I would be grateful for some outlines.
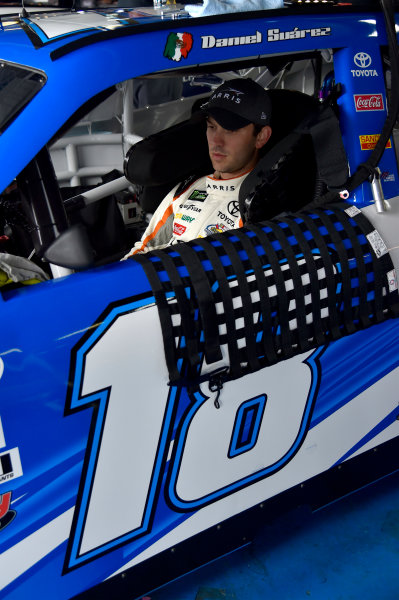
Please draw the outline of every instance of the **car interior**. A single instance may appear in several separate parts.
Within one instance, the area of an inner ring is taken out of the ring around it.
[[[246,64],[223,65],[198,67],[194,72],[181,71],[183,96],[154,105],[134,107],[134,80],[121,83],[103,92],[82,107],[0,196],[1,251],[27,258],[35,262],[52,277],[58,276],[53,266],[60,266],[63,274],[119,260],[141,236],[146,226],[148,217],[171,188],[190,174],[204,175],[211,168],[204,131],[204,120],[199,117],[199,108],[213,89],[225,80],[237,77],[251,77],[269,90],[273,105],[272,137],[258,166],[242,185],[240,207],[245,223],[270,219],[285,211],[294,212],[310,204],[334,184],[340,185],[347,178],[347,163],[339,129],[337,100],[341,87],[334,81],[332,52],[324,51],[253,59]],[[319,123],[328,120],[330,145],[320,144]],[[339,168],[332,172],[329,168],[331,152],[338,157]],[[140,80],[141,84],[152,80],[149,76]]]

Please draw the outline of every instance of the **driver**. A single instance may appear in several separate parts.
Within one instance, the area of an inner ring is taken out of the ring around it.
[[[155,249],[162,249],[175,243],[182,242],[243,226],[238,205],[239,189],[244,179],[255,166],[259,158],[259,153],[271,136],[272,131],[270,126],[271,104],[268,93],[258,84],[250,79],[235,79],[225,82],[215,90],[207,103],[200,108],[205,112],[207,123],[206,133],[210,158],[214,170],[213,174],[191,179],[171,190],[158,207],[142,237],[124,258]]]

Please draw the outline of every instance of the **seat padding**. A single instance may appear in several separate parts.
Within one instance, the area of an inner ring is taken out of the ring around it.
[[[197,117],[180,123],[142,140],[130,148],[125,158],[124,170],[126,178],[133,183],[145,186],[163,186],[170,183],[170,187],[194,173],[203,174],[213,171],[209,157],[205,130],[206,126],[204,118]]]
[[[133,183],[145,186],[173,185],[178,182],[193,174],[206,174],[212,172],[212,166],[209,157],[205,129],[205,120],[196,112],[193,118],[189,119],[146,138],[131,147],[126,156],[124,167],[125,176]],[[318,106],[317,100],[301,92],[288,90],[269,90],[270,97],[272,102],[272,136],[265,149],[269,149],[285,136],[308,114]]]
[[[192,175],[204,175],[214,172],[209,156],[206,135],[206,123],[203,115],[196,111],[191,119],[187,120],[148,137],[131,147],[125,159],[124,172],[128,180],[143,187],[140,197],[140,204],[145,211],[153,212],[167,192],[175,185]],[[272,135],[262,154],[265,159],[275,146],[288,135],[309,115],[318,110],[319,102],[314,98],[299,91],[279,90],[268,90],[272,104],[272,117],[271,121]],[[293,177],[284,171],[284,176],[277,181],[284,181],[282,198],[273,196],[273,211],[281,212],[281,205],[285,203],[287,181],[297,187],[301,179],[301,174],[306,171],[308,175],[306,191],[302,182],[302,192],[306,192],[307,201],[312,192],[314,184],[315,158],[310,144],[305,145],[295,156],[300,156],[301,160],[292,173]],[[259,182],[257,168],[245,187],[246,196],[250,191],[247,186],[256,186]],[[289,197],[294,197],[290,187]],[[289,208],[294,209],[295,202]]]

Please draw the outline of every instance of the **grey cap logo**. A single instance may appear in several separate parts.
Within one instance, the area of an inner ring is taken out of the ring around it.
[[[230,91],[231,91],[238,95],[240,95],[244,93],[244,92],[241,91],[231,87],[227,88],[229,92]]]

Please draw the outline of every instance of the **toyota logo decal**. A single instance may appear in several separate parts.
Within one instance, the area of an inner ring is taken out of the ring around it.
[[[238,201],[230,201],[227,208],[229,213],[234,217],[238,216],[240,212],[239,208],[239,204]]]
[[[358,52],[354,57],[354,63],[360,68],[366,68],[370,66],[372,61],[370,55],[364,52]]]

